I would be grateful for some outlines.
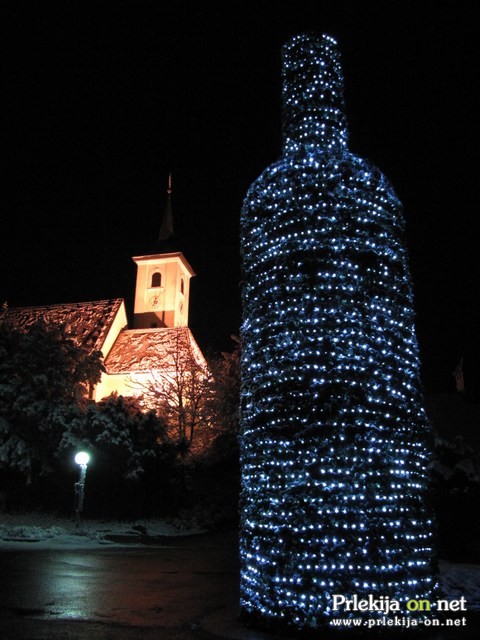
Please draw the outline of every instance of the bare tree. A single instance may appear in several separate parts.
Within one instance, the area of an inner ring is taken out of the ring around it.
[[[214,438],[216,431],[213,423],[211,407],[214,390],[211,371],[197,346],[191,338],[188,330],[179,330],[169,333],[169,339],[158,347],[158,366],[151,369],[148,376],[141,380],[136,377],[131,386],[138,390],[140,386],[143,396],[141,402],[148,408],[154,408],[167,426],[168,435],[192,450],[202,449]]]

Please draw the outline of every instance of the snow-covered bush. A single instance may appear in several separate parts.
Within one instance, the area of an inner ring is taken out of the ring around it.
[[[53,455],[62,437],[63,429],[52,417],[59,408],[71,406],[86,406],[89,386],[99,381],[102,371],[101,354],[76,345],[64,327],[39,321],[30,326],[27,332],[14,327],[6,320],[0,318],[0,470],[6,473],[11,472],[23,476],[28,483],[32,483],[37,477],[51,473],[55,468]]]
[[[434,441],[434,455],[430,467],[433,484],[441,486],[443,491],[456,496],[461,493],[477,492],[480,488],[480,464],[478,456],[473,448],[464,442],[462,436],[457,436],[453,441],[437,436]]]
[[[136,399],[113,395],[97,403],[91,403],[81,415],[72,411],[57,412],[56,418],[63,423],[63,434],[56,455],[67,463],[73,460],[74,453],[81,449],[89,451],[91,459],[87,473],[88,504],[91,512],[120,516],[142,515],[142,509],[159,513],[165,506],[166,496],[172,476],[171,472],[177,453],[174,442],[168,438],[164,424],[153,411],[143,413]]]
[[[480,499],[480,463],[478,455],[472,447],[466,444],[461,436],[451,440],[437,436],[435,440],[434,454],[430,467],[432,501],[436,514],[440,552],[444,558],[454,561],[480,561],[480,517],[478,506]]]

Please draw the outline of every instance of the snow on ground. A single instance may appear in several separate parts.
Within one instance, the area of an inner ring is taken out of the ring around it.
[[[440,584],[445,598],[451,600],[457,600],[465,596],[468,610],[473,610],[480,611],[480,565],[464,563],[453,563],[444,560],[440,562]]]
[[[33,549],[92,548],[103,546],[115,547],[148,542],[163,537],[183,536],[202,533],[205,531],[194,523],[179,519],[138,520],[132,521],[105,521],[84,519],[77,524],[73,518],[61,517],[39,513],[30,513],[26,514],[0,514],[0,549]]]
[[[78,526],[73,518],[59,517],[37,513],[29,514],[0,514],[0,550],[58,549],[116,547],[137,545],[142,546],[150,541],[158,544],[162,537],[184,536],[205,533],[203,529],[187,519],[168,519],[125,521],[91,521],[84,519]],[[464,563],[453,563],[442,559],[440,563],[440,581],[444,597],[451,600],[466,597],[468,610],[480,610],[480,565]]]

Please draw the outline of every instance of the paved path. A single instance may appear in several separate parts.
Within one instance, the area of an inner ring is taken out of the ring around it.
[[[275,636],[248,629],[238,622],[239,577],[238,546],[236,531],[165,540],[142,547],[106,548],[93,551],[55,551],[43,550],[1,551],[0,556],[0,640],[276,640]],[[426,640],[475,640],[480,636],[478,622],[464,629],[455,629],[422,636]]]

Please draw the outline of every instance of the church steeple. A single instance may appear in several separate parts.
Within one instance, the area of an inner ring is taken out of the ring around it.
[[[154,328],[188,326],[189,291],[190,279],[195,273],[181,252],[175,250],[173,243],[174,231],[171,201],[172,187],[172,178],[170,173],[168,181],[167,200],[156,246],[151,254],[132,257],[137,266],[137,276],[134,309],[134,328]]]
[[[174,233],[173,217],[171,200],[172,188],[172,174],[170,173],[168,178],[167,199],[164,214],[161,223],[158,237],[158,241],[163,242],[168,240],[173,237]]]

